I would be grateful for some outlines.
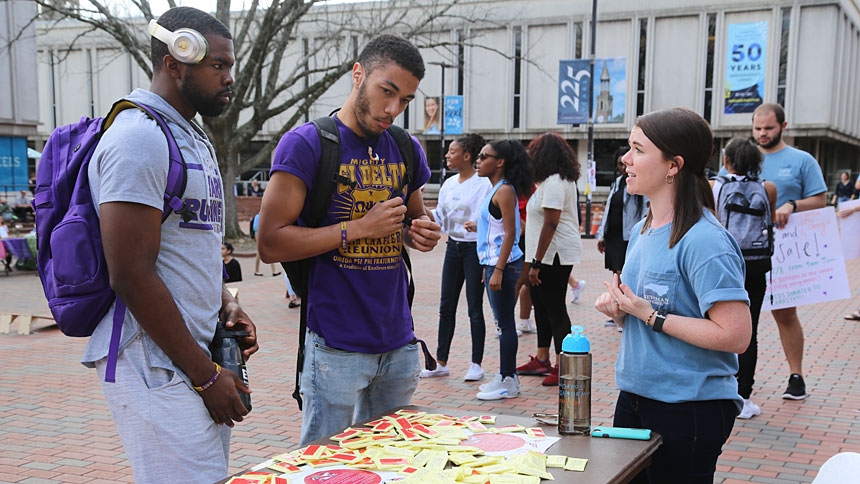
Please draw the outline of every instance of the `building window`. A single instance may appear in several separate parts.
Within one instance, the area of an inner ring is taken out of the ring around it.
[[[302,81],[303,90],[307,90],[310,84],[309,77],[309,71],[310,73],[308,55],[309,57],[309,41],[306,37],[301,40],[302,50],[302,56],[304,60],[303,66],[304,68],[304,73]],[[304,122],[309,122],[310,118],[309,109],[305,109],[303,117]]]
[[[463,31],[459,30],[456,32],[457,44],[457,87],[456,91],[458,95],[464,95],[464,75],[465,55],[465,51],[463,35]]]
[[[574,32],[574,43],[573,47],[574,59],[581,59],[582,57],[583,26],[582,22],[577,22],[573,24]]]
[[[521,106],[521,85],[522,63],[522,27],[517,26],[513,28],[514,46],[514,60],[513,99],[513,110],[512,129],[520,128]]]
[[[714,58],[715,44],[716,22],[716,14],[712,13],[708,15],[707,55],[706,66],[705,84],[704,109],[702,114],[703,118],[709,121],[711,120],[713,97]]]
[[[639,47],[638,70],[637,93],[637,100],[636,115],[638,116],[644,114],[645,104],[645,93],[646,59],[647,31],[648,19],[640,19],[640,32]]]
[[[781,10],[782,21],[781,26],[780,48],[779,67],[777,94],[777,103],[785,107],[787,68],[789,43],[790,19],[791,8],[787,7]]]

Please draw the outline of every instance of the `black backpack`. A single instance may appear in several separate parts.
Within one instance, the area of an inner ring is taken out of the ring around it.
[[[321,154],[317,171],[315,175],[313,188],[308,196],[310,201],[308,217],[305,221],[307,227],[318,227],[326,214],[337,184],[354,186],[355,182],[339,174],[341,150],[337,125],[333,117],[325,116],[313,120],[321,145]],[[304,300],[300,308],[300,321],[295,390],[292,395],[297,401],[300,411],[302,407],[302,400],[300,392],[300,380],[303,367],[307,316],[308,279],[313,258],[281,263],[296,294]],[[402,128],[392,124],[388,129],[396,143],[406,166],[406,172],[402,186],[410,185],[415,172],[415,156],[411,136]],[[411,262],[405,247],[401,252],[409,274],[408,302],[411,308],[414,293],[414,285],[411,273]],[[426,358],[429,354],[423,341],[418,340],[421,344]]]
[[[716,202],[717,215],[720,221],[732,235],[740,246],[744,259],[749,262],[756,261],[768,264],[774,252],[774,235],[770,204],[767,193],[761,181],[757,179],[737,179],[725,176],[720,176],[716,178],[722,182]]]

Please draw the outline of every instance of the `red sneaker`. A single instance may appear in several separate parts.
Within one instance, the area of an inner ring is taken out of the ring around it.
[[[530,355],[530,361],[527,363],[516,368],[516,372],[520,375],[548,375],[552,370],[549,360],[543,361],[535,357]]]
[[[559,369],[558,364],[552,367],[550,374],[546,376],[542,382],[542,386],[558,386],[559,382]]]

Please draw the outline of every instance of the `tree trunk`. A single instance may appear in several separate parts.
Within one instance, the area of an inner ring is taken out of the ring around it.
[[[237,201],[234,192],[236,173],[238,165],[238,154],[230,153],[225,154],[217,153],[222,179],[224,200],[223,221],[225,233],[225,238],[231,240],[240,238],[245,235],[241,230],[238,221]]]

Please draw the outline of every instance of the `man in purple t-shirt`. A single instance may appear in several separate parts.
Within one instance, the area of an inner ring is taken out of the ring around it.
[[[263,196],[257,241],[260,255],[265,262],[289,261],[313,257],[308,287],[306,348],[300,388],[304,405],[301,436],[302,445],[394,407],[409,404],[418,382],[419,358],[407,296],[408,276],[401,255],[404,243],[420,251],[432,251],[441,236],[440,227],[426,216],[421,188],[431,176],[422,147],[412,138],[416,167],[411,181],[404,185],[406,166],[393,137],[386,130],[414,97],[425,68],[419,51],[403,38],[381,34],[364,48],[352,70],[353,88],[341,110],[335,115],[341,146],[340,174],[353,181],[355,185],[338,185],[320,228],[309,228],[303,223],[321,154],[320,140],[311,122],[286,133],[276,147],[269,185]],[[405,216],[413,220],[404,228]]]

